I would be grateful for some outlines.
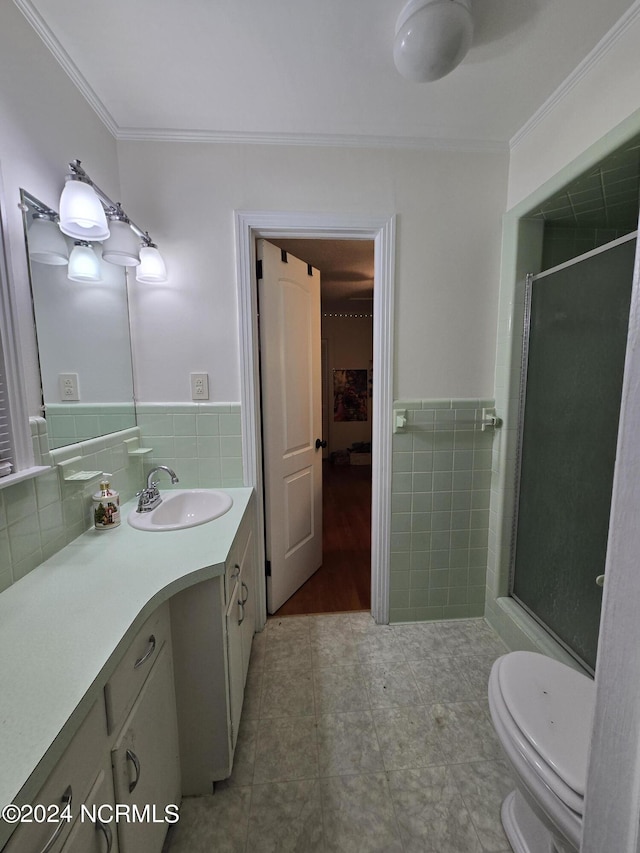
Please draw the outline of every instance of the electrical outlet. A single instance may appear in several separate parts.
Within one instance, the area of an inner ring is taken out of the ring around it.
[[[208,373],[190,373],[191,387],[191,395],[193,400],[209,400],[209,380]]]
[[[63,374],[59,374],[59,379],[60,397],[63,402],[71,401],[80,401],[79,391],[78,374],[74,373],[65,373]]]

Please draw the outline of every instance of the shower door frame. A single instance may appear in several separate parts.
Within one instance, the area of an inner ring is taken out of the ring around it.
[[[518,408],[516,459],[514,490],[514,503],[511,532],[508,587],[508,594],[538,624],[584,669],[593,675],[594,670],[564,641],[524,602],[514,592],[516,561],[517,537],[519,514],[522,459],[524,438],[524,420],[526,401],[530,336],[531,326],[531,306],[533,285],[537,281],[601,254],[618,246],[638,238],[638,229],[623,236],[560,264],[536,274],[527,273],[525,283],[522,346]]]

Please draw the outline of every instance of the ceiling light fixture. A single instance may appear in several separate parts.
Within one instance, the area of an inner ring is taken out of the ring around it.
[[[415,82],[431,82],[446,76],[463,60],[471,45],[473,34],[473,18],[471,10],[471,0],[409,0],[397,19],[393,53],[396,67],[402,76]]]

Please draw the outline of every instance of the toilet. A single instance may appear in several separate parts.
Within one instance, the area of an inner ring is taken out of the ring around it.
[[[489,705],[495,731],[516,779],[516,788],[504,799],[501,814],[504,830],[515,853],[575,853],[579,850],[582,827],[583,804],[595,697],[594,680],[564,664],[538,653],[515,651],[502,656],[493,663],[488,686]]]

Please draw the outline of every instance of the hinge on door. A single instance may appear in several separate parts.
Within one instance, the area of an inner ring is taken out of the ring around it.
[[[267,560],[266,562],[265,560],[265,575],[268,577],[272,576],[271,575],[271,561]]]
[[[308,276],[313,276],[313,268],[311,264],[307,264],[307,272]]]
[[[263,273],[262,260],[258,259],[257,261],[256,259],[256,276],[257,280],[261,280],[263,276]]]
[[[288,259],[286,250],[282,249],[281,250],[281,261],[284,263],[288,263]]]

